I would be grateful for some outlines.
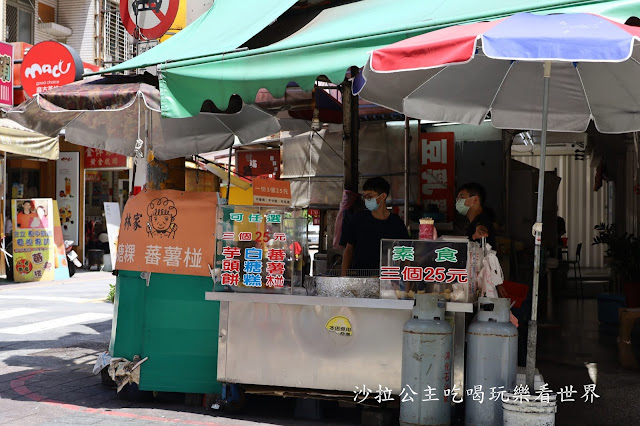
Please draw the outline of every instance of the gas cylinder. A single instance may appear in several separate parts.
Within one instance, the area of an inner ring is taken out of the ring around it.
[[[517,377],[517,359],[518,337],[517,329],[510,321],[510,299],[502,298],[498,299],[481,297],[478,301],[478,314],[468,328],[467,335],[467,347],[465,385],[466,390],[465,405],[465,425],[503,425],[502,395],[506,392],[510,392],[515,388]]]
[[[400,425],[443,425],[450,424],[451,412],[450,397],[445,397],[443,390],[450,389],[453,341],[453,328],[445,319],[445,299],[437,294],[417,294],[411,319],[406,322],[403,329],[402,371],[402,385],[400,411]]]

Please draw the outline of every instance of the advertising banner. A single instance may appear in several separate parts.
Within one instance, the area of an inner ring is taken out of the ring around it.
[[[263,178],[253,178],[253,185],[254,205],[271,206],[291,206],[291,186],[289,181]]]
[[[117,246],[116,264],[120,270],[140,271],[199,276],[210,276],[209,268],[213,266],[215,247],[215,219],[217,200],[217,193],[187,192],[172,190],[143,191],[129,199],[124,209]]]
[[[40,281],[53,280],[56,260],[54,236],[54,215],[52,199],[13,199],[12,204],[13,244],[13,251],[14,279],[18,282]]]
[[[85,167],[94,169],[97,168],[127,168],[127,157],[123,155],[109,152],[108,151],[92,148],[86,148],[85,153]]]
[[[0,106],[13,107],[13,80],[14,82],[13,73],[13,47],[10,43],[0,42]]]
[[[419,145],[420,165],[420,191],[421,201],[427,205],[427,211],[434,206],[437,211],[445,215],[449,222],[454,221],[455,195],[455,170],[454,165],[455,157],[454,132],[438,133],[429,133],[421,132]]]
[[[266,177],[279,179],[280,175],[280,151],[277,149],[269,150],[238,150],[236,154],[236,169],[239,174],[244,177]]]
[[[121,222],[121,219],[119,203],[115,202],[105,202],[104,205],[105,216],[107,227],[107,231],[111,256],[112,268],[116,270],[117,264],[117,256],[113,255],[113,254],[117,253],[117,244]]]
[[[79,152],[61,152],[59,159],[56,163],[56,195],[63,236],[64,240],[72,240],[76,246],[79,241],[79,202],[78,198],[79,190]]]

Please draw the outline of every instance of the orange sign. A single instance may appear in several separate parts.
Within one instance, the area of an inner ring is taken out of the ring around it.
[[[209,265],[213,266],[215,249],[215,223],[217,200],[217,193],[185,192],[173,190],[161,190],[159,191],[144,191],[130,198],[125,206],[120,227],[116,263],[121,270],[202,276],[210,276]]]
[[[252,182],[253,183],[254,205],[258,205],[271,206],[275,205],[282,206],[290,206],[291,202],[291,187],[289,181],[255,177]]]

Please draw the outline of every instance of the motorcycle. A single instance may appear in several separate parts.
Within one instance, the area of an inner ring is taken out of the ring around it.
[[[73,241],[69,240],[64,240],[65,249],[65,253],[66,253],[69,272],[69,276],[71,277],[76,273],[76,268],[81,268],[82,264],[79,260],[77,253],[73,249]]]

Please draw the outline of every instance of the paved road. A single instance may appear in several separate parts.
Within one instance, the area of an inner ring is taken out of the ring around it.
[[[102,272],[83,272],[64,282],[14,284],[0,281],[0,424],[33,425],[54,424],[155,424],[170,423],[204,425],[295,424],[353,424],[358,422],[359,416],[357,409],[331,411],[326,413],[326,420],[308,422],[294,418],[294,401],[280,398],[255,398],[247,415],[232,417],[200,407],[186,407],[180,395],[162,395],[153,402],[141,403],[119,399],[115,391],[102,385],[100,377],[92,374],[92,369],[98,354],[108,349],[110,336],[113,305],[104,301],[111,283],[115,283],[115,277]]]

